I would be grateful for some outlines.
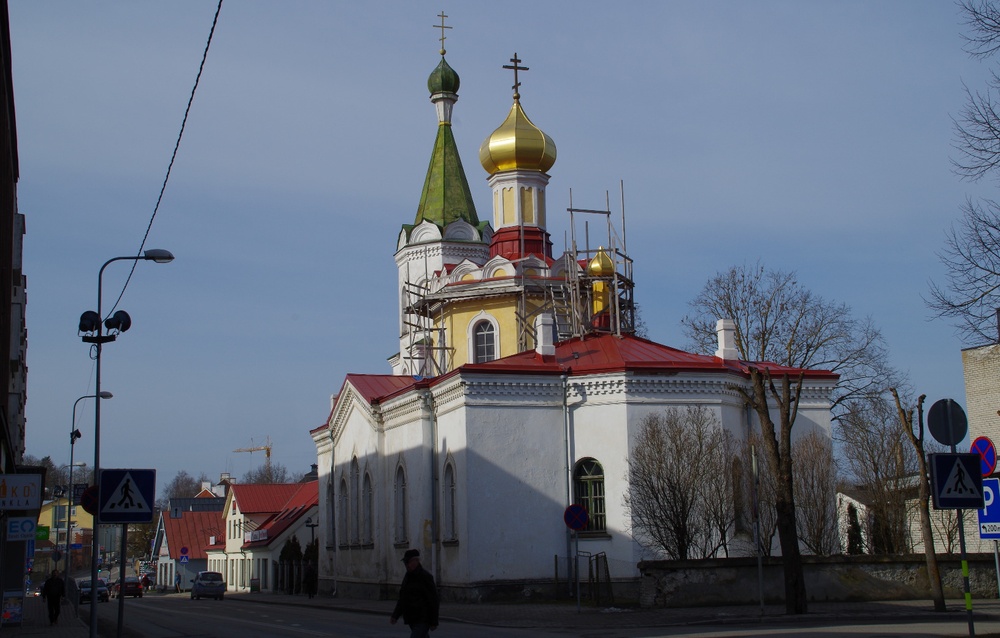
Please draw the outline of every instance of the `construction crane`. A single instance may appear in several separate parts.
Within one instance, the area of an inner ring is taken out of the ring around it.
[[[265,451],[265,465],[267,476],[272,476],[271,469],[271,453],[272,447],[269,435],[263,445],[254,445],[253,439],[251,439],[251,443],[249,447],[239,448],[233,451],[236,453],[246,452],[251,453],[259,451]]]

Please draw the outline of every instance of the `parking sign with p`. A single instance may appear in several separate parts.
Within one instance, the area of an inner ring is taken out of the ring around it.
[[[983,488],[984,508],[978,510],[978,519],[981,539],[1000,539],[1000,499],[1000,478],[984,478],[982,484]]]

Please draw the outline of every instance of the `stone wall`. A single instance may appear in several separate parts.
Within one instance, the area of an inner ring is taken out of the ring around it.
[[[757,604],[762,589],[765,603],[782,603],[784,599],[783,571],[780,559],[763,559],[761,571],[755,558],[740,558],[691,561],[647,561],[639,563],[640,579],[639,605],[643,607],[687,607],[703,605]],[[909,555],[897,557],[858,556],[819,557],[803,556],[807,596],[810,601],[861,601],[927,599],[931,598],[924,555]],[[968,556],[971,592],[974,598],[998,598],[998,584],[994,556],[990,554],[976,554]],[[960,557],[951,555],[940,555],[938,561],[946,598],[962,598],[964,594]]]

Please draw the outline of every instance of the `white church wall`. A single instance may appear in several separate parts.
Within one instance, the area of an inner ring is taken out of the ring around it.
[[[333,514],[327,514],[326,522],[335,518],[335,567],[338,580],[376,581],[386,575],[386,555],[373,553],[372,547],[385,546],[378,535],[385,526],[386,508],[392,504],[392,492],[386,493],[385,483],[386,465],[379,453],[379,435],[376,422],[359,401],[349,397],[338,423],[333,458],[334,463],[332,475],[334,502],[326,504],[333,507]],[[352,485],[352,463],[357,458],[359,471],[358,486],[362,485],[366,471],[371,475],[374,490],[371,527],[375,542],[371,543],[362,538],[364,526],[360,513],[350,511],[361,501],[351,498],[347,511],[343,512],[342,482],[346,481],[349,491]],[[356,514],[359,522],[353,520]]]
[[[467,384],[468,465],[464,486],[470,507],[467,511],[468,548],[465,556],[469,581],[551,578],[553,574],[553,556],[565,554],[565,526],[562,518],[566,503],[565,449],[560,380],[551,377],[531,378],[520,377],[517,384],[500,382],[495,385]]]

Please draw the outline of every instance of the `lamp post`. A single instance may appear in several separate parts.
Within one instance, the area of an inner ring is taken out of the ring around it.
[[[69,470],[66,527],[66,560],[64,572],[64,577],[68,577],[70,568],[72,567],[71,558],[71,511],[75,495],[73,477],[75,443],[82,435],[76,427],[76,409],[78,404],[83,400],[89,398],[109,399],[114,396],[111,392],[103,391],[98,394],[81,396],[74,402],[71,425],[70,440],[71,449]],[[94,532],[96,533],[96,526]]]
[[[169,251],[161,249],[148,249],[141,255],[116,257],[106,261],[99,269],[96,312],[88,310],[81,315],[79,326],[83,342],[93,344],[95,351],[95,394],[101,397],[101,356],[103,344],[114,341],[118,334],[131,328],[131,319],[125,311],[119,310],[106,320],[102,319],[102,281],[105,268],[112,263],[118,261],[153,261],[157,263],[169,263],[175,258]],[[98,590],[100,549],[96,533],[99,525],[100,503],[94,515],[94,531],[92,545],[91,568],[91,581],[90,638],[98,638],[97,625],[97,606],[95,602]],[[100,493],[100,410],[102,401],[98,400],[95,404],[94,443],[94,485],[99,497]],[[108,334],[102,334],[102,325],[108,329]]]
[[[310,545],[312,545],[314,541],[314,529],[320,524],[312,522],[311,517],[308,517],[305,522],[305,526],[310,529]]]

